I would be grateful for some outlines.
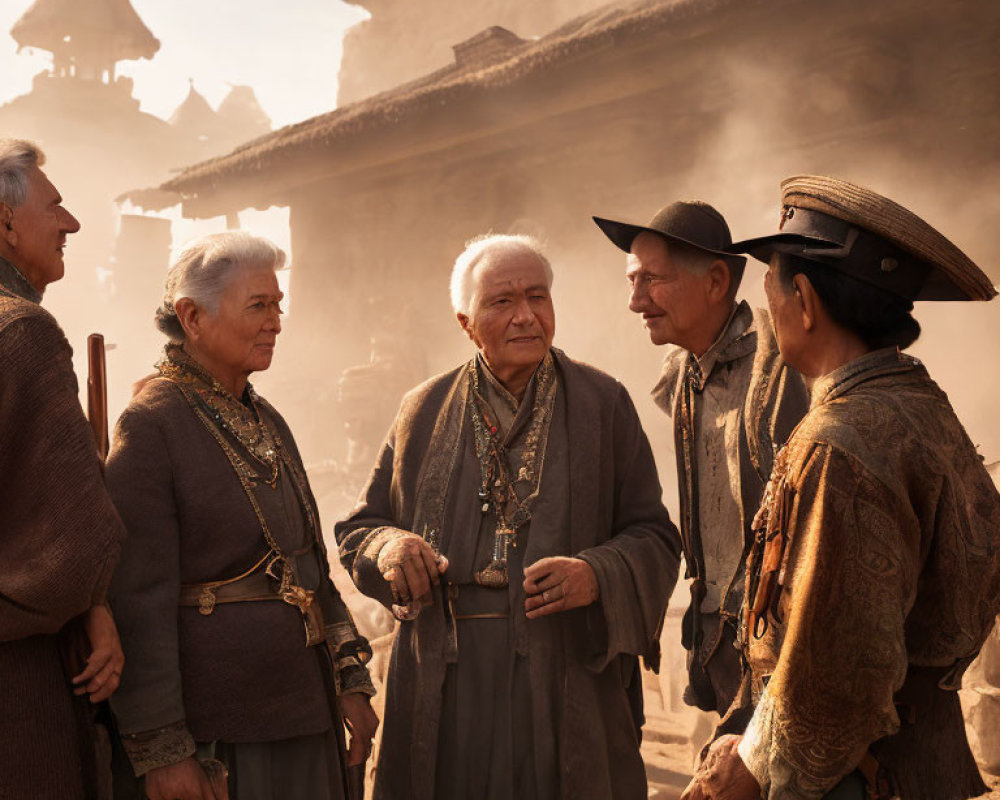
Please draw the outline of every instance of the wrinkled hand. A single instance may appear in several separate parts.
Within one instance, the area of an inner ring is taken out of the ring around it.
[[[596,601],[599,596],[599,585],[592,567],[582,559],[567,557],[546,557],[525,568],[524,590],[526,594],[525,609],[527,618],[531,619],[588,605]]]
[[[373,739],[379,725],[379,719],[371,707],[369,697],[362,693],[348,693],[338,697],[337,702],[345,723],[351,735],[347,758],[347,766],[353,766],[363,763],[371,752]]]
[[[152,770],[145,775],[145,792],[149,800],[229,800],[228,788],[224,781],[211,782],[196,758],[190,757],[179,762]]]
[[[681,800],[759,800],[761,793],[760,787],[754,777],[747,769],[737,750],[741,737],[734,735],[725,735],[712,743],[706,756],[692,780],[681,796]]]
[[[385,580],[390,583],[394,599],[393,614],[400,620],[414,619],[423,607],[432,604],[431,586],[440,584],[440,575],[447,570],[448,563],[446,558],[435,553],[426,540],[412,533],[402,532],[398,536],[384,546],[378,555],[378,568]]]
[[[91,646],[91,653],[87,659],[85,669],[72,679],[75,695],[89,694],[91,703],[98,703],[108,699],[118,687],[125,659],[115,623],[109,607],[105,605],[97,605],[88,610],[83,616],[83,625]]]

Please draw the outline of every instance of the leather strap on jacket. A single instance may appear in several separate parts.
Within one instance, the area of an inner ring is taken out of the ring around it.
[[[282,599],[277,592],[277,585],[269,576],[264,568],[265,564],[274,552],[269,550],[259,561],[243,573],[233,578],[219,581],[181,585],[178,604],[184,607],[198,607],[201,614],[206,616],[211,615],[217,603],[245,602]]]

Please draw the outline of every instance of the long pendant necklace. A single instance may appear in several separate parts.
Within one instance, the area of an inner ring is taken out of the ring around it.
[[[531,507],[538,494],[545,448],[554,402],[556,385],[551,353],[545,355],[536,375],[535,397],[531,413],[531,423],[525,437],[525,443],[516,477],[512,479],[507,451],[497,424],[479,386],[478,366],[473,362],[470,369],[470,412],[481,479],[478,496],[484,516],[492,509],[496,518],[492,556],[490,563],[475,573],[474,578],[477,584],[492,588],[503,588],[509,585],[508,564],[509,549],[518,546],[517,531],[531,519]],[[523,500],[519,498],[514,484],[520,481],[529,483]],[[508,509],[514,509],[508,517]]]

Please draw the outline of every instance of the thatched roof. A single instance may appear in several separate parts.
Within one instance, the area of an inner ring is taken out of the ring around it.
[[[10,34],[21,47],[34,47],[53,52],[64,52],[71,48],[73,40],[99,43],[102,49],[113,61],[151,58],[159,50],[160,42],[145,25],[128,0],[35,0],[11,29]]]
[[[490,35],[491,44],[507,43],[507,56],[500,59],[494,46],[483,60],[462,58],[447,67],[389,91],[284,128],[250,142],[228,154],[187,168],[177,177],[164,184],[165,189],[190,195],[219,188],[232,178],[261,174],[278,165],[284,158],[300,151],[331,153],[374,132],[408,124],[409,120],[426,113],[436,114],[529,80],[557,66],[567,66],[594,54],[630,44],[648,34],[654,34],[674,26],[682,27],[693,18],[704,18],[721,7],[737,4],[737,0],[634,0],[630,2],[610,5],[574,19],[540,39],[525,42],[513,36]]]

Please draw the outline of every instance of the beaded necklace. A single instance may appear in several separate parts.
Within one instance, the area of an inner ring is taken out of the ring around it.
[[[480,465],[481,482],[478,495],[484,516],[492,509],[496,518],[492,558],[489,564],[474,574],[475,583],[492,588],[503,588],[509,584],[507,564],[509,548],[518,546],[517,533],[531,518],[531,507],[538,495],[544,455],[556,392],[555,375],[551,353],[546,353],[535,376],[535,393],[530,422],[516,477],[512,477],[508,454],[495,415],[480,390],[478,365],[474,362],[469,369],[469,392],[471,401],[468,405],[474,436],[476,454]],[[519,482],[527,483],[524,499],[520,499],[514,487]]]
[[[278,475],[281,445],[277,437],[263,421],[258,410],[258,398],[251,385],[247,384],[247,392],[250,402],[249,407],[241,402],[186,353],[179,344],[167,345],[165,357],[156,365],[161,374],[197,397],[204,411],[216,424],[234,437],[243,447],[266,471],[263,476],[236,454],[237,472],[255,480],[262,480],[275,489]]]

